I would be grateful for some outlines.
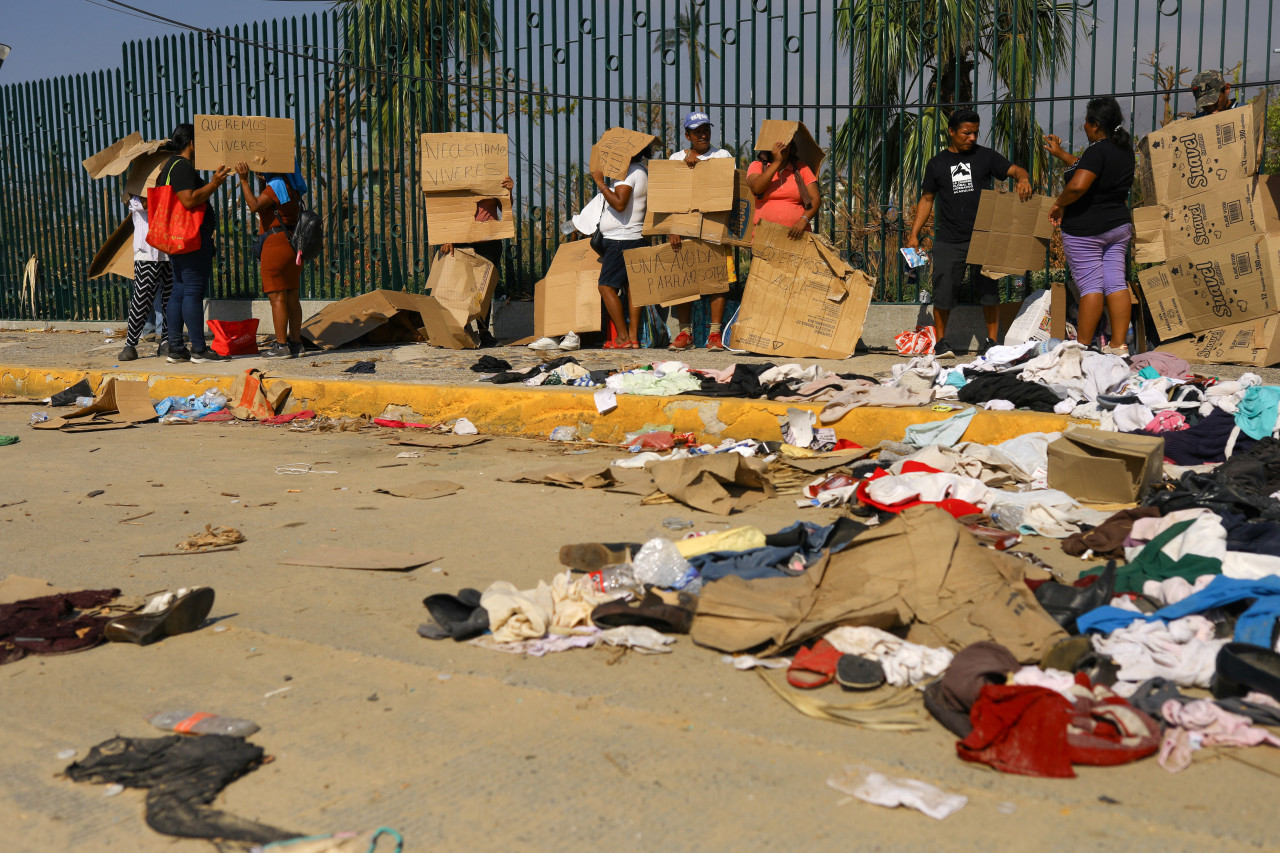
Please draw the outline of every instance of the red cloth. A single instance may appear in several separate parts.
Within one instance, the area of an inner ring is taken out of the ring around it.
[[[833,448],[836,451],[850,449],[863,449],[863,446],[848,439],[842,439],[844,438],[838,440]]]
[[[201,422],[222,422],[234,420],[234,417],[230,411],[224,408],[206,415],[198,419]]]
[[[281,425],[296,420],[304,420],[311,419],[316,417],[316,413],[311,410],[302,410],[304,411],[278,415],[260,420],[260,423],[266,425]]]
[[[888,471],[877,468],[869,477],[859,483],[855,496],[859,502],[895,514],[911,507],[927,503],[937,506],[957,519],[970,515],[985,515],[985,510],[969,502],[957,499],[946,499],[936,503],[917,500],[911,500],[891,505],[880,503],[871,498],[867,491],[867,486],[870,482],[890,475]],[[902,473],[924,472],[931,473],[944,473],[940,470],[919,462],[908,461],[903,464]]]
[[[435,427],[431,424],[406,422],[399,420],[395,420],[379,418],[374,418],[373,423],[380,426],[392,428],[404,428],[431,429]]]

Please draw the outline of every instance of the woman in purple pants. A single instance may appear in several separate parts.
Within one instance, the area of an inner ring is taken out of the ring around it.
[[[1066,185],[1049,214],[1052,224],[1061,226],[1065,256],[1080,294],[1078,340],[1086,346],[1091,344],[1105,305],[1111,321],[1111,339],[1103,352],[1128,357],[1126,341],[1131,315],[1130,296],[1126,281],[1127,255],[1133,232],[1128,200],[1135,173],[1135,158],[1131,137],[1125,128],[1120,106],[1113,97],[1098,97],[1088,103],[1083,127],[1090,144],[1078,158],[1063,150],[1058,136],[1046,136],[1046,150],[1068,165],[1064,175]]]

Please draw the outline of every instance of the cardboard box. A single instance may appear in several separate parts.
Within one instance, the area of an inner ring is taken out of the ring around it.
[[[831,358],[845,358],[852,355],[862,331],[873,290],[872,282],[863,272],[853,270],[828,247],[822,245],[811,233],[798,240],[789,239],[786,228],[764,221],[755,228],[752,263],[737,321],[733,324],[731,340],[734,347],[771,356]]]
[[[431,245],[440,245],[446,243],[468,243],[504,239],[513,239],[515,235],[515,223],[510,211],[511,205],[511,194],[503,189],[500,194],[493,196],[482,196],[463,191],[427,194],[422,197],[427,221],[427,242]],[[478,202],[486,198],[496,198],[499,206],[499,219],[480,222],[475,220]]]
[[[194,119],[195,133],[195,169],[200,170],[215,170],[221,166],[234,167],[237,162],[246,162],[251,170],[255,172],[293,174],[296,169],[296,135],[294,119],[259,116],[232,116],[196,115]]]
[[[1147,203],[1172,204],[1213,189],[1226,182],[1251,177],[1256,174],[1261,163],[1266,100],[1265,92],[1247,106],[1223,111],[1207,116],[1176,121],[1148,134],[1140,140],[1137,176]]]
[[[1280,363],[1280,315],[1273,315],[1265,318],[1212,329],[1198,334],[1191,338],[1161,344],[1160,351],[1173,354],[1193,364],[1234,364],[1258,367],[1268,367]]]
[[[693,300],[705,294],[726,293],[729,287],[725,248],[689,238],[684,240],[678,250],[665,243],[658,246],[628,250],[623,252],[628,278],[628,287],[632,305],[671,305]]]
[[[507,193],[501,184],[509,174],[509,142],[506,134],[496,133],[461,132],[449,133],[421,134],[419,153],[420,186],[424,193],[452,191],[470,191],[487,196],[497,196]]]
[[[1049,196],[1034,195],[1025,203],[1014,193],[1003,193],[992,190],[982,190],[966,261],[982,266],[984,275],[995,277],[1018,275],[1043,266],[1053,228],[1047,217],[1055,200]]]
[[[301,335],[322,349],[332,349],[362,338],[370,344],[383,344],[403,342],[420,342],[426,340],[420,331],[423,326],[422,313],[434,311],[439,304],[424,295],[380,289],[331,303],[309,318],[302,324]]]
[[[426,338],[431,345],[456,349],[472,349],[479,346],[479,338],[468,329],[472,320],[483,324],[488,316],[493,294],[497,280],[497,271],[489,261],[469,249],[455,248],[450,255],[438,255],[433,262],[427,284],[430,302],[424,302],[422,311],[423,329]]]
[[[1280,217],[1277,213],[1276,195],[1280,182],[1263,176],[1223,182],[1214,188],[1175,204],[1169,205],[1165,214],[1166,227],[1165,240],[1167,255],[1171,257],[1242,239],[1261,236],[1280,229]]]
[[[86,277],[91,280],[107,274],[115,274],[130,279],[134,279],[133,242],[134,231],[132,217],[128,215],[112,233],[96,253],[92,260]]]
[[[1162,338],[1174,337],[1268,316],[1280,310],[1275,287],[1280,280],[1280,235],[1264,237],[1250,237],[1172,258],[1163,265],[1140,271],[1139,277],[1143,293]]]
[[[647,210],[657,213],[701,213],[732,210],[735,202],[736,168],[732,158],[702,160],[692,169],[684,161],[666,160],[650,160],[648,166],[648,185]]]
[[[799,160],[808,165],[815,175],[819,175],[826,152],[818,146],[813,136],[802,122],[766,119],[762,121],[760,133],[756,141],[755,150],[772,152],[775,144],[780,141],[793,143]]]
[[[1135,259],[1137,263],[1164,263],[1168,258],[1165,231],[1167,223],[1168,208],[1162,205],[1151,205],[1132,209],[1134,233]]]
[[[646,236],[660,236],[670,234],[699,239],[709,243],[750,248],[753,237],[755,214],[755,197],[746,183],[746,171],[735,170],[735,188],[732,206],[729,210],[706,213],[655,213],[651,208],[647,211],[642,233]]]
[[[1142,499],[1151,487],[1161,482],[1163,474],[1164,440],[1161,436],[1132,435],[1073,426],[1048,446],[1048,485],[1081,500],[1111,503],[1129,503]]]
[[[589,164],[590,172],[602,171],[605,176],[620,180],[624,179],[633,157],[658,141],[657,137],[621,127],[607,129],[600,139],[591,149]]]
[[[534,330],[536,336],[556,336],[571,332],[592,332],[601,330],[601,302],[598,288],[601,265],[599,257],[591,248],[588,240],[577,240],[560,245],[544,278],[535,284],[534,315]]]

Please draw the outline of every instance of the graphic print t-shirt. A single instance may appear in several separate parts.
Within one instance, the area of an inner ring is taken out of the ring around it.
[[[970,152],[960,153],[944,150],[932,158],[927,164],[922,188],[924,193],[931,193],[935,196],[934,217],[934,240],[951,243],[966,243],[970,240],[982,190],[993,188],[993,179],[1005,180],[1012,164],[997,152],[985,147],[976,145]]]

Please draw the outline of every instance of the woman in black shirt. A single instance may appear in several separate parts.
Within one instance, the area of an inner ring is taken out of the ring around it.
[[[1111,97],[1093,98],[1087,105],[1084,129],[1090,144],[1078,159],[1062,149],[1059,137],[1046,135],[1046,149],[1069,166],[1064,174],[1066,185],[1050,213],[1051,222],[1061,226],[1065,256],[1080,294],[1078,341],[1087,346],[1091,344],[1105,304],[1111,321],[1111,339],[1104,353],[1126,357],[1129,353],[1125,342],[1131,318],[1130,299],[1126,278],[1128,248],[1133,232],[1128,200],[1134,178],[1135,160],[1130,134],[1126,131],[1119,104]]]

